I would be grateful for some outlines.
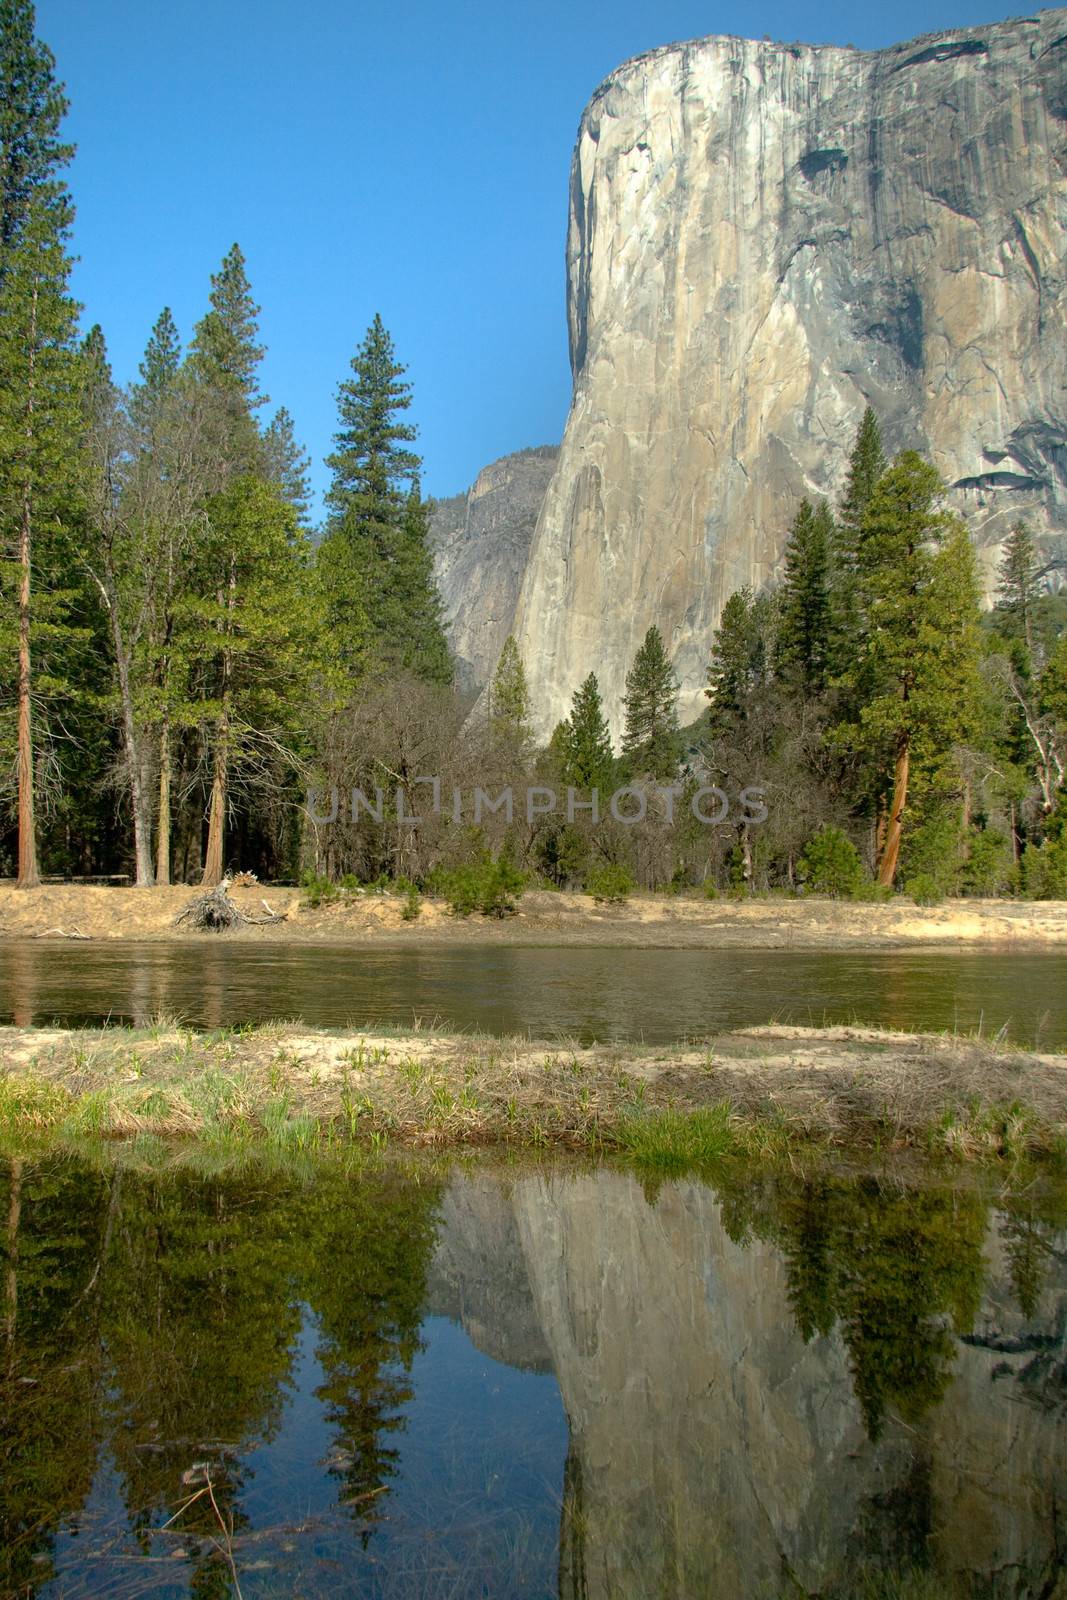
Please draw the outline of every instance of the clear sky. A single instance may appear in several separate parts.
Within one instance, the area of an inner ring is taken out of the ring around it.
[[[38,33],[51,47],[72,104],[66,133],[79,147],[69,178],[77,208],[75,293],[106,333],[117,380],[133,379],[150,327],[163,304],[170,304],[184,337],[205,308],[210,276],[234,239],[244,250],[268,348],[263,384],[275,404],[287,405],[314,460],[316,488],[323,488],[338,383],[376,310],[380,312],[412,380],[426,491],[443,496],[467,487],[481,466],[510,450],[560,439],[570,397],[563,288],[570,153],[581,111],[600,80],[631,55],[663,43],[718,32],[872,48],[932,30],[994,21],[1007,13],[995,0],[912,0],[886,6],[761,0],[698,4],[691,0],[537,0],[405,0],[37,0]]]

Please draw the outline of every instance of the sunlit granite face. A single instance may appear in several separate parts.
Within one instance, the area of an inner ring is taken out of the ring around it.
[[[650,623],[660,626],[680,676],[686,716],[700,710],[713,628],[731,591],[775,574],[799,496],[836,493],[865,403],[875,406],[889,448],[929,451],[977,540],[987,583],[1009,524],[1025,515],[1050,550],[1062,550],[1067,527],[1067,357],[1064,286],[1067,241],[1067,10],[922,39],[879,52],[714,37],[659,49],[622,66],[596,93],[582,119],[573,162],[568,250],[568,305],[575,390],[564,441],[530,552],[515,625],[541,727],[548,733],[589,671],[597,671],[607,707],[618,717],[625,673]]]

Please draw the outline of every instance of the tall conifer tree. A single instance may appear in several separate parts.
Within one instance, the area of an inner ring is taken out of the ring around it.
[[[906,812],[912,797],[929,791],[936,783],[956,744],[970,739],[975,728],[979,695],[978,589],[973,552],[965,529],[957,519],[935,508],[943,486],[935,469],[913,452],[903,452],[877,482],[862,520],[857,549],[857,596],[862,637],[848,685],[859,713],[853,722],[839,731],[847,744],[876,763],[886,807],[878,867],[878,882],[889,885],[895,878]]]
[[[658,628],[653,625],[647,632],[626,680],[625,725],[622,748],[631,775],[667,780],[676,774],[678,763],[677,681]]]
[[[331,513],[320,554],[320,572],[341,657],[350,673],[408,671],[428,682],[447,683],[453,677],[429,546],[427,510],[419,489],[420,458],[409,446],[416,441],[416,429],[402,418],[411,406],[411,385],[404,379],[405,367],[396,360],[391,338],[377,314],[351,363],[352,375],[341,384],[338,395],[339,423],[335,449],[327,459],[333,478],[326,500]]]
[[[820,694],[825,687],[831,646],[832,611],[831,590],[831,561],[834,523],[824,500],[814,509],[805,498],[796,514],[787,550],[776,649],[778,668],[787,686],[807,694]]]
[[[557,746],[564,777],[575,788],[605,790],[611,785],[615,765],[608,723],[605,716],[597,677],[592,672],[574,694],[570,716],[560,727]]]
[[[74,211],[58,172],[73,152],[57,138],[67,103],[54,79],[52,54],[34,38],[35,8],[24,0],[0,0],[0,519],[3,565],[0,629],[12,637],[18,670],[15,684],[18,812],[18,884],[29,889],[38,883],[34,741],[35,693],[38,681],[49,681],[54,693],[60,679],[55,667],[45,680],[34,657],[44,629],[54,655],[70,569],[69,531],[77,489],[78,374],[75,338],[77,309],[68,292],[70,264],[66,246]]]

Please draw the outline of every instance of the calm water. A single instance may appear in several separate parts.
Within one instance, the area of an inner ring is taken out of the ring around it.
[[[386,1171],[201,1175],[140,1148],[93,1166],[55,1157],[0,1165],[0,1223],[7,1252],[0,1293],[0,1594],[27,1596],[242,1596],[559,1597],[563,1600],[894,1595],[1038,1600],[1067,1577],[1064,1489],[1067,1478],[1067,1196],[998,1194],[995,1211],[976,1192],[801,1176],[649,1185],[621,1172],[558,1170],[408,1178]]]
[[[1067,1047],[1067,957],[1063,953],[913,950],[867,953],[469,947],[405,949],[328,946],[320,948],[156,943],[108,945],[28,941],[0,944],[0,1018],[24,1023],[144,1020],[163,1011],[211,1028],[292,1016],[318,1026],[409,1024],[417,1017],[468,1030],[662,1043],[767,1021],[860,1022],[915,1029],[981,1029],[988,1037],[1003,1029],[1016,1042],[1055,1048]]]

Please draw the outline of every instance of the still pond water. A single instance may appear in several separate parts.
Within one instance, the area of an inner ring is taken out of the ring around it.
[[[1048,1049],[1067,1048],[1067,955],[1055,952],[900,950],[879,953],[492,947],[429,948],[301,947],[159,943],[85,944],[24,941],[0,943],[0,1020],[33,1023],[143,1022],[163,1012],[211,1029],[292,1016],[314,1026],[411,1025],[416,1017],[448,1027],[502,1034],[664,1043],[772,1020],[819,1024],[856,1022],[909,1029],[976,1030]]]
[[[0,1297],[0,1594],[43,1597],[320,1596],[613,1600],[982,1596],[990,1600],[1037,1600],[1067,1581],[1067,1198],[1034,1190],[985,1198],[974,1188],[793,1175],[645,1182],[622,1170],[561,1168],[402,1173],[389,1167],[196,1171],[144,1142],[112,1159],[44,1157],[0,1163],[0,1222],[7,1251]]]

